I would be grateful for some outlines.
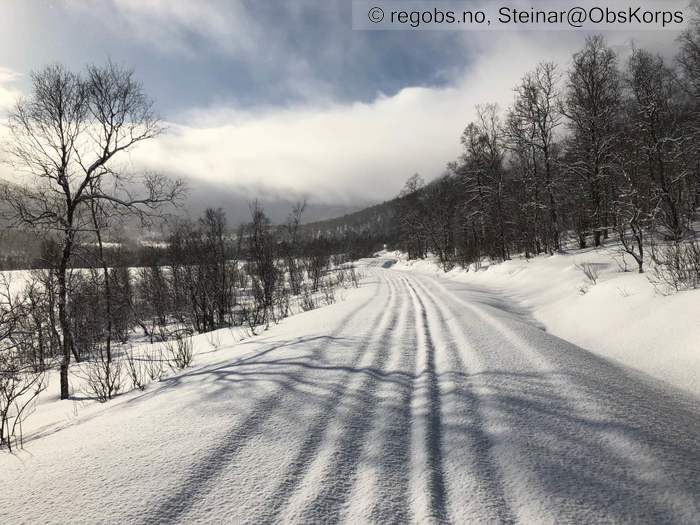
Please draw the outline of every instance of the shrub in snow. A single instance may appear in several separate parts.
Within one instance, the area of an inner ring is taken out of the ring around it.
[[[22,423],[32,411],[35,399],[46,387],[43,358],[38,361],[30,357],[36,357],[39,334],[33,325],[26,322],[32,319],[32,298],[26,293],[21,297],[10,294],[10,283],[3,279],[3,288],[0,292],[0,445],[7,445],[11,451],[13,439],[22,446]]]
[[[700,241],[694,240],[690,241],[674,242],[666,245],[656,246],[652,248],[652,264],[650,280],[655,286],[658,292],[665,294],[691,289],[700,288]]]
[[[19,439],[20,447],[22,443],[22,424],[26,417],[31,413],[35,399],[47,387],[44,370],[36,370],[31,366],[22,364],[19,354],[13,348],[0,348],[0,445],[7,445],[10,450],[12,449],[12,441]]]
[[[599,275],[600,269],[598,265],[590,263],[583,263],[581,264],[576,264],[575,267],[583,273],[587,280],[591,285],[596,285]]]
[[[300,303],[301,307],[304,312],[312,310],[317,307],[315,299],[309,287],[305,285],[303,287],[302,294],[300,299]]]
[[[144,390],[149,378],[148,358],[147,354],[141,355],[135,355],[133,348],[129,348],[125,353],[126,371],[131,381],[133,390],[134,389]],[[156,378],[151,377],[151,381]],[[159,380],[162,373],[158,376]]]
[[[99,402],[105,402],[118,394],[122,389],[122,364],[120,359],[108,359],[100,352],[96,357],[83,363],[81,367],[84,373],[88,392],[94,396]]]
[[[218,330],[213,330],[215,331],[207,332],[205,335],[207,342],[210,346],[214,350],[218,349],[221,345],[221,341],[220,334]]]
[[[193,347],[192,336],[189,330],[185,329],[178,329],[173,334],[173,338],[165,342],[164,344],[169,361],[168,362],[172,370],[177,371],[187,368],[191,364],[193,357]]]
[[[305,264],[308,277],[311,282],[312,290],[317,291],[321,285],[322,279],[328,268],[330,262],[330,258],[328,255],[321,253],[317,253],[308,257]]]
[[[354,266],[351,265],[348,269],[347,271],[349,279],[352,284],[355,288],[359,288],[359,277],[357,272]]]
[[[289,316],[290,310],[290,289],[286,288],[280,288],[275,295],[274,314],[274,319],[283,319]]]
[[[165,375],[165,364],[167,361],[163,355],[162,349],[158,346],[152,346],[145,355],[145,368],[148,378],[152,381],[159,381]]]

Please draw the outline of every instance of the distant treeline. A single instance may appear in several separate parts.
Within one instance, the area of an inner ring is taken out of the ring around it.
[[[396,239],[396,235],[390,235],[381,231],[372,231],[368,228],[349,227],[341,230],[304,228],[300,233],[299,242],[305,246],[304,251],[323,253],[329,255],[344,254],[353,259],[365,257],[382,248],[384,244]],[[41,236],[40,232],[9,230],[0,235],[0,271],[32,269],[47,269],[51,267],[51,253],[57,249],[52,235]],[[104,244],[102,248],[102,254],[109,267],[141,267],[155,265],[167,266],[175,262],[177,257],[169,247],[173,236],[166,236],[163,241],[142,243],[131,240],[113,240]],[[72,268],[95,268],[101,265],[99,247],[93,243],[79,243],[76,249],[76,254],[71,262]],[[231,255],[239,240],[240,230],[227,231],[225,238],[227,254]],[[279,238],[280,250],[286,250],[286,242],[280,233]],[[283,226],[270,226],[271,230],[279,232],[283,231]],[[244,248],[243,258],[249,257]],[[183,222],[177,227],[181,228],[188,223]]]

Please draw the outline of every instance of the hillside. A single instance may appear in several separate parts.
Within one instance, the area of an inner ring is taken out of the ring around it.
[[[351,234],[371,234],[386,239],[394,238],[396,231],[396,215],[395,206],[398,199],[393,199],[355,212],[335,218],[303,224],[303,232],[313,236],[339,237]]]

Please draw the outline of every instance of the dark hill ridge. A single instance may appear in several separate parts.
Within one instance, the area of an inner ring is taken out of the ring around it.
[[[395,218],[397,198],[339,217],[302,224],[303,231],[308,235],[315,237],[330,237],[334,238],[352,235],[369,235],[380,238],[390,238],[395,234],[396,224]]]

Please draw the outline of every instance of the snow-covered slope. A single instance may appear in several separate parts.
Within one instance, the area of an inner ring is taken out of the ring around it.
[[[426,273],[490,291],[527,309],[547,331],[602,356],[616,360],[700,396],[700,290],[686,291],[672,295],[660,295],[646,277],[633,271],[622,272],[614,258],[615,252],[613,248],[600,248],[528,259],[518,258],[475,271],[467,271],[457,268],[444,275],[434,260],[409,261],[398,251],[387,255],[398,260],[395,268]],[[599,273],[597,284],[592,284],[578,267],[592,264]]]

